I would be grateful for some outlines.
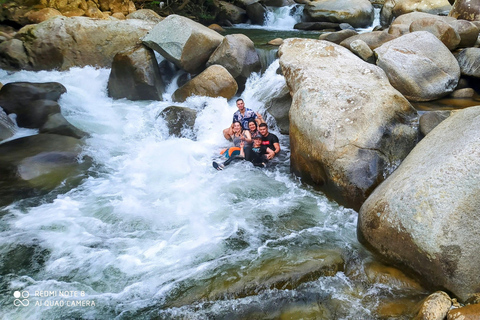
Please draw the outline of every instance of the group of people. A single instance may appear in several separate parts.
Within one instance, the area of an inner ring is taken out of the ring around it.
[[[268,132],[268,127],[263,118],[259,113],[255,113],[253,110],[246,108],[243,99],[237,99],[236,104],[238,109],[234,114],[231,126],[223,130],[224,137],[233,142],[234,146],[223,150],[222,152],[228,159],[222,163],[213,162],[213,166],[218,170],[222,170],[234,160],[246,160],[251,162],[256,166],[265,167],[268,161],[272,159],[281,151],[278,137],[274,134]]]

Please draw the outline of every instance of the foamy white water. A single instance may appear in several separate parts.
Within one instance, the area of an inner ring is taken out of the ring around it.
[[[335,300],[341,319],[368,319],[376,299],[364,301],[363,296],[375,296],[385,288],[360,286],[342,272],[333,277],[322,277],[295,290],[259,289],[258,294],[242,298],[205,301],[205,293],[217,288],[215,284],[231,281],[231,275],[241,276],[272,260],[296,263],[314,249],[335,249],[353,264],[370,255],[356,242],[356,212],[338,206],[290,175],[288,137],[280,135],[283,154],[274,166],[262,170],[244,162],[236,162],[220,173],[211,167],[212,159],[219,158],[218,150],[229,145],[222,135],[222,129],[230,124],[235,107],[234,99],[194,97],[182,105],[199,111],[195,127],[189,134],[193,139],[170,137],[164,120],[157,115],[172,102],[113,100],[106,93],[109,70],[86,67],[63,72],[0,72],[0,82],[26,81],[37,82],[58,81],[68,89],[59,101],[63,113],[70,122],[90,134],[84,153],[95,161],[89,176],[77,187],[65,193],[55,191],[43,197],[23,200],[0,209],[0,263],[2,275],[0,282],[2,298],[0,313],[2,319],[237,319],[252,319],[252,310],[275,315],[284,308],[302,303],[316,303],[323,299]],[[261,112],[265,100],[280,91],[285,79],[275,73],[278,61],[262,75],[252,75],[243,96],[248,107]],[[28,304],[19,306],[17,300]]]

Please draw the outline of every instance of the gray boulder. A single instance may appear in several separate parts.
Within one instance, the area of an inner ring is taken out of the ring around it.
[[[373,23],[374,15],[374,10],[372,4],[367,0],[319,0],[317,1],[306,1],[305,13],[309,20],[323,22],[321,21],[330,22],[347,23],[356,28],[368,27]]]
[[[459,48],[474,47],[479,35],[479,28],[473,23],[469,21],[465,20],[454,20],[449,22],[448,22],[456,31],[459,35],[461,39],[460,43],[458,45]]]
[[[345,39],[339,44],[350,50],[350,46],[353,41],[360,40],[364,41],[372,51],[387,42],[396,38],[392,35],[385,31],[371,31],[373,32],[368,32],[355,35]]]
[[[186,129],[187,130],[193,130],[197,114],[197,111],[189,108],[176,106],[170,106],[161,111],[160,116],[166,120],[169,131],[169,134],[174,136],[181,137],[183,136],[182,131]]]
[[[273,96],[269,96],[269,100],[265,101],[265,108],[269,115],[273,117],[279,130],[283,134],[289,134],[289,124],[290,126],[289,117],[289,113],[292,102],[292,98],[288,88],[285,84],[281,91],[277,93]]]
[[[41,192],[49,191],[57,187],[66,180],[73,181],[84,173],[84,170],[90,165],[88,161],[80,163],[78,159],[82,150],[83,144],[81,140],[70,137],[51,134],[38,134],[13,140],[0,144],[0,194],[2,195],[0,203],[5,204],[19,196],[23,197],[30,195],[32,191]]]
[[[365,62],[345,48],[326,41],[303,39],[287,39],[279,49],[280,65],[293,98],[290,113],[291,168],[294,173],[332,197],[341,204],[358,209],[374,188],[395,169],[416,143],[417,129],[413,123],[417,118],[416,112],[406,99],[391,86],[383,70],[374,65]]]
[[[155,24],[154,22],[134,19],[122,20],[109,20],[93,19],[85,17],[55,17],[36,25],[29,25],[18,31],[16,38],[22,40],[29,59],[31,70],[48,70],[52,69],[65,70],[75,66],[81,67],[86,66],[111,67],[114,56],[119,52],[136,46],[141,43],[141,39]]]
[[[462,300],[466,300],[480,289],[480,256],[478,252],[480,221],[478,217],[480,213],[480,160],[479,136],[480,124],[480,105],[458,111],[438,125],[416,146],[402,163],[370,196],[360,209],[357,234],[360,241],[392,263],[399,264],[408,268],[432,287],[443,288]]]
[[[74,126],[64,118],[64,116],[60,113],[56,113],[49,115],[46,121],[39,129],[39,133],[47,133],[60,135],[69,136],[79,139],[83,138],[88,136],[88,134]]]
[[[165,90],[165,87],[160,72],[159,66],[152,50],[142,45],[133,49],[116,54],[113,61],[111,71],[108,82],[108,94],[115,99],[126,98],[130,100],[162,100],[162,96]]]
[[[324,40],[339,44],[344,40],[350,37],[354,36],[358,34],[355,30],[347,29],[345,29],[340,31],[334,32],[324,33],[319,36],[319,40]]]
[[[431,33],[437,37],[448,49],[452,51],[460,44],[461,38],[457,31],[453,28],[451,24],[436,18],[424,18],[413,21],[410,25],[409,30],[410,32],[423,31],[427,31]]]
[[[210,57],[207,63],[207,67],[216,64],[220,65],[226,68],[230,74],[234,77],[239,87],[243,89],[247,79],[251,74],[253,72],[259,72],[262,68],[259,56],[255,49],[253,41],[243,34],[233,34],[225,36],[222,42],[213,53]]]
[[[246,8],[246,14],[249,19],[251,23],[251,24],[262,25],[265,23],[266,11],[267,13],[266,7],[259,2],[258,1],[247,5]]]
[[[459,65],[462,75],[470,76],[480,78],[480,48],[466,48],[455,55]]]
[[[246,22],[248,18],[245,10],[232,4],[225,1],[219,1],[220,11],[216,18],[221,24],[226,25],[227,21],[233,24],[237,24]]]
[[[168,60],[174,63],[180,68],[191,73],[196,73],[203,70],[210,56],[222,41],[223,37],[217,32],[187,18],[177,15],[170,15],[155,26],[142,40],[145,45],[158,52]]]
[[[14,70],[29,69],[29,63],[27,54],[23,45],[23,41],[16,39],[11,39],[0,43],[0,67],[9,70]]]
[[[387,26],[396,18],[403,15],[413,12],[417,12],[426,13],[434,15],[446,15],[450,11],[452,7],[448,0],[424,0],[420,1],[414,0],[386,0],[381,10],[380,16],[381,26]]]
[[[14,113],[17,115],[16,119],[18,126],[29,128],[40,128],[47,120],[49,115],[60,112],[60,107],[56,101],[60,98],[60,95],[66,92],[66,88],[59,83],[54,82],[46,83],[37,83],[15,82],[4,85],[0,91],[0,104],[7,114]]]
[[[419,123],[420,132],[425,136],[435,128],[439,124],[446,119],[451,115],[451,111],[428,111],[426,112],[420,116]]]
[[[386,43],[374,50],[377,57],[377,65],[385,71],[392,85],[411,101],[428,101],[440,98],[452,92],[457,86],[460,76],[460,68],[455,58],[448,48],[436,37],[432,33],[425,31],[420,31],[407,34]]]

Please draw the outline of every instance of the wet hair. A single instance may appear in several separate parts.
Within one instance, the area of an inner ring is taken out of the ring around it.
[[[240,101],[244,102],[245,101],[241,98],[238,98],[236,101],[236,103]]]
[[[255,130],[258,130],[258,126],[256,121],[254,120],[249,120],[248,123],[249,125],[251,122],[255,124]]]
[[[257,126],[262,127],[266,127],[268,130],[268,127],[266,123],[262,123]]]

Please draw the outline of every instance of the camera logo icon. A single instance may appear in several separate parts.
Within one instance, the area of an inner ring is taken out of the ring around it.
[[[15,299],[13,303],[14,303],[15,306],[20,307],[18,306],[23,306],[25,307],[29,305],[29,301],[28,298],[30,295],[28,291],[15,291],[13,295],[14,295]]]

